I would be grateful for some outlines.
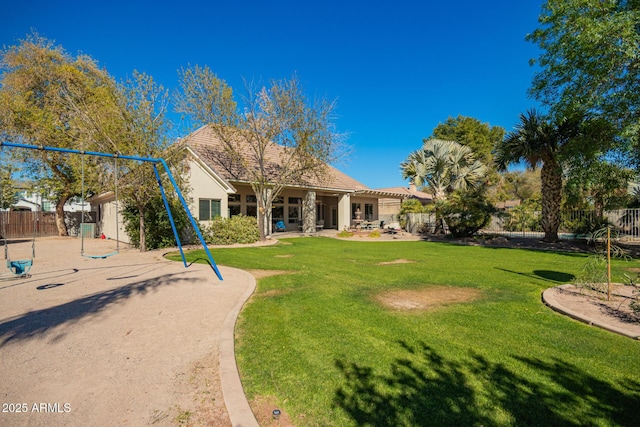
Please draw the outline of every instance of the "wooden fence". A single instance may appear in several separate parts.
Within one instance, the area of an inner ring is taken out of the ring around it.
[[[51,212],[33,211],[2,211],[0,214],[0,235],[4,238],[10,239],[19,238],[30,238],[34,236],[39,237],[50,236],[54,236],[58,235],[56,223],[55,213]]]

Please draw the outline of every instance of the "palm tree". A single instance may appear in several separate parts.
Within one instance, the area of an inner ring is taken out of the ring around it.
[[[557,242],[563,186],[563,162],[573,156],[589,157],[595,150],[607,148],[599,143],[608,139],[606,124],[601,121],[588,119],[582,112],[558,118],[553,122],[532,109],[525,114],[521,114],[519,123],[513,131],[506,135],[505,139],[496,146],[494,159],[499,170],[506,171],[508,164],[524,162],[531,171],[541,165],[541,182],[542,206],[541,225],[545,234],[543,241],[548,242]]]
[[[477,187],[481,183],[487,169],[480,161],[475,159],[471,149],[454,141],[448,141],[436,139],[424,140],[422,148],[411,153],[405,161],[400,165],[403,178],[408,179],[417,186],[426,187],[432,192],[434,201],[445,200],[450,193],[456,190],[465,190]]]

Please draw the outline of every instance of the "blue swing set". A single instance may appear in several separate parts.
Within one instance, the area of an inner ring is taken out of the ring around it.
[[[87,155],[110,158],[131,160],[151,163],[153,167],[155,176],[161,192],[163,200],[180,254],[185,268],[189,266],[186,259],[165,192],[158,169],[158,165],[162,166],[201,244],[208,258],[209,263],[219,280],[224,280],[212,256],[196,221],[193,217],[183,196],[169,168],[164,159],[160,158],[149,158],[126,155],[87,151],[37,145],[21,144],[0,141],[0,148],[5,147],[39,150],[74,154]],[[33,256],[31,260],[22,260],[9,262],[7,246],[5,241],[5,256],[7,259],[7,267],[13,272],[20,272],[21,275],[26,275],[33,264],[33,257],[35,257],[35,235],[34,233]],[[93,256],[90,257],[104,258],[113,254]]]

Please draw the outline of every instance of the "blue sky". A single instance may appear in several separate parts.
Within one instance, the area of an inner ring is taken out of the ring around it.
[[[4,47],[16,44],[32,30],[54,41],[72,55],[87,53],[119,80],[136,70],[148,73],[169,90],[178,88],[178,69],[192,65],[207,65],[239,93],[244,89],[243,79],[263,82],[297,75],[308,95],[337,100],[336,123],[339,131],[347,133],[352,155],[337,165],[339,169],[372,188],[407,185],[399,173],[399,164],[429,136],[437,125],[451,116],[464,115],[511,130],[523,112],[537,104],[526,93],[535,69],[528,62],[539,55],[537,47],[523,39],[536,28],[542,0],[462,0],[449,2],[413,1],[299,1],[281,0],[243,1],[225,0],[168,2],[158,1],[58,1],[23,0],[1,3],[0,45]],[[176,128],[184,134],[187,128]]]

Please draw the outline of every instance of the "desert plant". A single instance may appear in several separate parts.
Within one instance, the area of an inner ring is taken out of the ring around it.
[[[629,259],[623,248],[616,244],[619,238],[617,231],[608,226],[594,231],[588,242],[594,245],[594,255],[590,256],[583,270],[582,274],[576,278],[575,283],[577,287],[584,288],[607,294],[607,300],[611,300],[611,258]]]

